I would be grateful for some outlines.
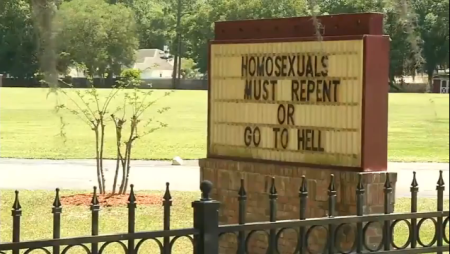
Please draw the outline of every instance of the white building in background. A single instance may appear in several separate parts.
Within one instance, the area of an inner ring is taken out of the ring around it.
[[[156,49],[139,49],[137,53],[136,61],[132,68],[137,69],[141,71],[141,79],[149,79],[162,78],[166,79],[168,78],[172,78],[173,68],[173,58],[169,58],[168,53],[162,50]]]

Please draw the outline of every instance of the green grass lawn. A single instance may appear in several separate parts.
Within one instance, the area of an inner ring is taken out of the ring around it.
[[[47,99],[47,89],[14,88],[0,88],[0,131],[1,157],[24,158],[71,159],[94,158],[94,135],[85,124],[70,114],[65,114],[63,118],[66,123],[65,131],[67,135],[66,143],[58,134],[61,128],[59,118],[53,111],[55,104],[55,97],[51,96]],[[389,123],[389,161],[418,162],[449,162],[449,96],[436,94],[390,94]],[[185,159],[197,159],[206,156],[207,91],[177,91],[169,97],[165,98],[158,102],[154,110],[149,111],[146,117],[155,117],[168,125],[166,129],[160,130],[137,141],[133,154],[133,159],[171,159],[175,156],[179,156]],[[113,126],[108,125],[105,156],[109,158],[115,158],[115,135]],[[172,107],[170,111],[161,115],[155,113],[156,109],[166,106]],[[165,91],[155,91],[155,98]],[[109,90],[100,90],[103,95],[107,94]],[[112,108],[116,107],[120,103],[116,103]]]
[[[389,107],[389,160],[394,161],[417,162],[449,162],[449,96],[437,94],[390,94]]]
[[[54,196],[54,192],[42,191],[21,191],[20,198],[23,212],[22,221],[22,241],[41,239],[50,239],[52,235],[52,221],[51,206]],[[62,219],[62,237],[84,236],[90,234],[90,212],[88,207],[63,206]],[[192,228],[192,213],[191,202],[199,198],[199,193],[193,192],[172,192],[173,202],[171,222],[173,228]],[[115,208],[102,208],[100,215],[100,234],[127,232],[127,207],[117,207]],[[160,205],[138,206],[136,221],[136,231],[144,231],[161,230],[163,226],[163,211]],[[2,198],[0,202],[0,241],[7,242],[11,239],[12,220],[10,208],[14,198],[14,191],[0,191]],[[402,246],[408,236],[408,230],[405,224],[400,223],[395,229],[395,244]],[[428,243],[434,235],[434,225],[429,221],[422,226],[420,235],[424,243]],[[192,247],[189,241],[181,238],[174,248],[174,254],[181,254],[192,253]],[[419,211],[433,211],[436,206],[436,200],[430,199],[419,199]],[[410,199],[397,199],[396,212],[409,212]],[[160,253],[155,251],[156,246],[149,243],[144,248],[144,253]],[[117,247],[113,245],[104,253],[119,253]],[[449,210],[449,201],[445,200],[445,210]],[[72,194],[76,192],[63,191],[62,194]],[[162,196],[163,192],[152,192],[153,194]],[[74,249],[70,254],[80,253]]]
[[[64,140],[59,134],[61,128],[60,120],[53,110],[56,103],[55,96],[46,97],[48,90],[39,88],[35,89],[19,88],[0,88],[0,110],[1,124],[0,131],[1,157],[24,158],[72,159],[95,158],[95,139],[94,132],[90,130],[88,126],[78,118],[69,113],[62,115],[67,125],[64,129],[66,133],[66,143],[62,144]],[[134,159],[171,159],[177,155],[185,159],[196,159],[204,157],[206,153],[206,129],[207,107],[207,93],[203,91],[177,91],[171,95],[158,101],[154,107],[150,108],[144,118],[153,118],[168,124],[168,127],[148,135],[137,141],[132,153]],[[115,144],[116,136],[112,121],[107,127],[107,133],[105,149],[105,158],[115,158]],[[168,106],[172,108],[163,114],[156,114],[157,109]],[[116,103],[112,103],[110,109],[113,110],[124,101],[119,99]],[[154,99],[160,97],[165,91],[158,90],[153,94]],[[100,93],[105,97],[109,94],[109,90],[99,89]],[[65,98],[62,94],[59,98]]]

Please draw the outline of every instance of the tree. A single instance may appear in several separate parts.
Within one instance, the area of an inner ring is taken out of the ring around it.
[[[70,55],[73,62],[82,63],[86,66],[90,76],[98,76],[102,78],[107,74],[111,79],[113,75],[120,75],[121,69],[125,66],[131,66],[135,58],[135,53],[138,47],[138,40],[136,34],[136,26],[133,13],[129,8],[122,4],[111,5],[103,1],[91,0],[75,0],[62,3],[56,19],[56,27],[58,34],[57,39],[59,52],[64,52]]]
[[[55,91],[57,95],[61,95],[55,108],[58,114],[63,110],[68,112],[77,117],[80,121],[84,122],[89,129],[93,131],[95,143],[95,151],[97,182],[100,194],[107,194],[106,181],[104,173],[103,160],[106,130],[108,123],[113,122],[115,127],[117,146],[116,168],[112,188],[112,194],[123,194],[127,191],[128,181],[130,175],[133,144],[140,138],[162,128],[166,127],[167,125],[153,117],[145,119],[144,116],[151,107],[154,107],[156,102],[163,97],[170,95],[169,91],[159,98],[152,100],[151,97],[153,90],[147,90],[139,89],[140,79],[140,72],[137,70],[124,70],[121,75],[121,79],[114,88],[109,90],[104,97],[95,87],[91,86],[87,89],[76,89],[60,79],[60,83],[64,83],[67,87],[62,88],[58,87]],[[64,120],[60,114],[61,124],[61,135],[65,138]],[[116,188],[119,180],[120,167],[122,168],[122,178],[118,193]],[[159,114],[166,112],[170,108],[164,107],[155,111]],[[120,105],[116,108],[112,108],[112,105]]]
[[[196,63],[191,59],[187,58],[182,58],[181,65],[181,76],[184,78],[198,78],[200,73],[196,67]]]
[[[166,45],[170,45],[169,40],[171,39],[169,35],[171,29],[167,29],[168,26],[167,21],[168,21],[163,9],[164,8],[163,4],[157,1],[138,0],[134,0],[133,4],[129,7],[133,10],[135,16],[137,27],[137,32],[139,40],[139,47],[142,49],[156,48],[161,49]]]
[[[435,71],[439,65],[447,65],[449,57],[449,0],[441,0],[437,1],[433,0],[422,0],[418,1],[413,1],[414,8],[418,17],[419,29],[421,37],[423,41],[423,56],[425,60],[424,69],[428,76],[428,82],[430,88],[433,81],[433,76]]]
[[[115,128],[116,132],[117,148],[116,167],[112,191],[113,195],[117,193],[117,184],[120,170],[118,169],[122,168],[122,178],[118,194],[125,194],[127,190],[131,167],[132,150],[134,142],[141,138],[162,128],[167,127],[167,124],[152,118],[144,120],[143,117],[147,110],[154,105],[158,100],[171,94],[171,92],[167,92],[155,100],[150,100],[154,90],[147,90],[139,89],[140,81],[140,72],[137,70],[124,70],[121,75],[122,80],[118,82],[123,88],[128,88],[124,94],[122,106],[115,110],[111,115]],[[155,111],[160,115],[170,109],[169,107],[164,107]],[[123,132],[128,122],[128,133]]]
[[[34,29],[31,9],[28,1],[22,0],[0,0],[0,73],[5,73],[20,78],[31,78],[39,69],[37,53],[38,53],[36,29]]]

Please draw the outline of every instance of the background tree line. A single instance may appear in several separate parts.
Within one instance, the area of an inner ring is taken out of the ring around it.
[[[30,78],[40,73],[52,71],[56,74],[65,74],[70,66],[82,66],[88,74],[109,77],[120,74],[122,66],[129,66],[134,62],[135,50],[139,48],[161,48],[169,44],[171,52],[177,52],[178,48],[176,44],[178,5],[178,0],[8,0],[1,0],[0,5],[0,72],[19,78]],[[181,22],[179,28],[182,43],[181,52],[182,56],[193,61],[200,72],[205,73],[207,68],[207,41],[213,37],[214,21],[268,18],[363,12],[385,12],[385,32],[391,36],[391,63],[390,70],[391,78],[413,75],[418,72],[427,74],[431,77],[437,68],[447,68],[449,64],[449,0],[257,0],[181,0]]]

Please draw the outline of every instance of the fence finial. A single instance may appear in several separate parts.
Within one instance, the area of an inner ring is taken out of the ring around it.
[[[53,203],[53,207],[56,208],[60,208],[62,205],[60,199],[60,194],[59,196],[60,189],[58,188],[56,188],[55,192],[56,190],[56,193],[55,198]]]
[[[273,198],[277,197],[277,190],[275,184],[275,179],[273,176],[271,179],[271,186],[269,192],[271,198]]]
[[[211,200],[210,196],[211,190],[212,192],[213,185],[211,181],[205,180],[200,184],[200,189],[202,193],[201,196],[201,201],[209,201]]]
[[[412,180],[410,188],[411,192],[417,192],[418,190],[418,185],[419,187],[417,180],[416,173],[414,170],[413,175],[413,180]]]
[[[335,182],[335,178],[334,174],[331,174],[330,183],[328,189],[329,194],[332,195],[336,194]]]
[[[172,197],[170,191],[170,183],[168,182],[166,182],[166,187],[165,192],[163,197],[164,201],[171,201],[172,199]]]
[[[132,183],[130,186],[130,192],[128,200],[129,205],[130,204],[135,204],[136,202],[136,197],[134,191],[134,186]]]
[[[97,194],[97,188],[95,185],[93,188],[93,194],[91,202],[91,206],[95,206],[99,205],[99,202]]]
[[[308,198],[307,180],[305,176],[303,174],[302,176],[302,180],[301,185],[299,191],[300,205],[299,214],[299,218],[302,220],[306,219],[307,197]],[[305,234],[305,228],[302,227],[301,230],[301,235],[304,236]],[[300,240],[298,244],[302,246],[303,246],[303,240]],[[304,239],[304,237],[301,237],[301,239]]]
[[[305,175],[303,175],[302,178],[302,180],[299,192],[300,196],[304,196],[306,194],[307,196],[308,192],[307,185],[307,181]]]
[[[390,179],[390,174],[388,173],[386,173],[386,178],[385,182],[384,187],[386,191],[392,191],[392,187]]]
[[[443,177],[443,172],[441,169],[439,172],[439,178],[437,184],[437,190],[439,190],[445,188],[445,183]]]
[[[15,192],[15,199],[13,204],[12,209],[18,211],[19,209],[20,211],[22,207],[21,206],[19,199],[19,192],[17,189]]]
[[[361,194],[364,193],[365,189],[364,190],[363,179],[363,174],[361,173],[359,174],[358,175],[358,182],[356,190],[357,190],[357,194]]]
[[[238,192],[239,198],[239,199],[246,198],[246,193],[247,195],[245,188],[245,183],[243,177],[240,182],[240,187]]]

